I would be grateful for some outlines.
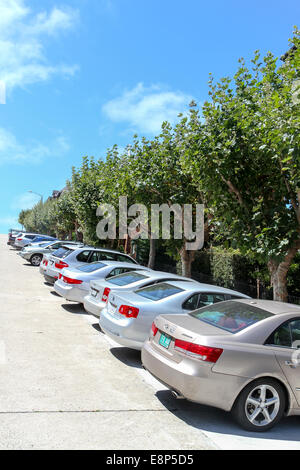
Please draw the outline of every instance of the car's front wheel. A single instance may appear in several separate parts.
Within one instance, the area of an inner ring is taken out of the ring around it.
[[[248,431],[261,432],[267,431],[280,421],[284,413],[286,401],[285,393],[282,386],[275,380],[271,379],[260,379],[251,383],[241,392],[236,401],[232,411],[235,418],[240,425]]]
[[[33,255],[30,259],[30,263],[34,266],[40,266],[41,260],[42,260],[42,256],[40,255]]]

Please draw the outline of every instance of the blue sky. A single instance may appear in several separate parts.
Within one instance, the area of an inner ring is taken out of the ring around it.
[[[157,133],[163,120],[175,122],[178,112],[184,111],[192,98],[201,103],[207,98],[209,72],[217,79],[235,73],[238,57],[251,58],[254,50],[259,49],[264,53],[270,50],[278,57],[287,50],[294,24],[299,26],[300,4],[298,0],[250,0],[217,0],[208,2],[200,0],[0,0],[0,80],[6,85],[6,104],[0,104],[0,233],[5,233],[9,227],[16,226],[17,215],[22,208],[29,208],[40,199],[28,190],[49,196],[54,189],[61,189],[70,175],[72,165],[79,166],[83,155],[103,157],[107,148],[115,144],[123,147],[130,143],[134,133],[151,137]]]

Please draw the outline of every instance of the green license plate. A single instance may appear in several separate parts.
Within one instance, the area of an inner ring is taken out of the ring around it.
[[[169,348],[171,341],[171,337],[162,333],[160,337],[159,344],[166,348]]]

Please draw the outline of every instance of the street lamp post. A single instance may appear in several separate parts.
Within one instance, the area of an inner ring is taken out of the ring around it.
[[[43,195],[40,194],[31,190],[30,190],[27,192],[38,195],[38,197],[39,195],[41,199],[41,203],[43,203]]]

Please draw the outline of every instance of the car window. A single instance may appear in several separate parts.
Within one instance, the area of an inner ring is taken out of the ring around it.
[[[169,297],[183,291],[183,289],[171,285],[166,283],[160,283],[162,284],[157,284],[153,286],[142,288],[135,291],[135,293],[143,297],[147,298],[151,300],[156,301]]]
[[[190,311],[193,310],[195,310],[198,306],[198,304],[199,294],[195,294],[192,296],[183,303],[182,308]]]
[[[273,345],[281,347],[296,348],[300,348],[300,320],[289,320],[278,327],[268,338],[265,343],[267,345]]]
[[[126,262],[132,263],[135,264],[135,261],[128,256],[124,255],[116,255],[115,258],[117,261]]]
[[[100,262],[95,262],[93,263],[78,267],[77,269],[83,272],[85,272],[90,273],[100,269],[108,265],[105,264]]]
[[[210,305],[220,302],[224,301],[225,299],[225,295],[217,293],[218,294],[206,293],[201,293],[200,295],[198,308],[204,307]]]
[[[299,348],[300,346],[300,320],[296,320],[292,321],[290,326],[291,326],[292,345],[292,347],[297,348]]]
[[[131,270],[133,268],[125,267],[121,267],[123,268],[118,267],[118,268],[113,269],[108,275],[106,278],[114,277],[115,276],[120,275],[127,272]]]
[[[90,261],[93,262],[103,260],[115,260],[115,259],[114,255],[108,252],[94,251],[91,256],[91,257]]]
[[[54,250],[58,249],[59,247],[60,249],[61,244],[57,243],[59,244],[50,245],[50,248]]]
[[[90,250],[86,250],[84,251],[83,251],[77,255],[76,259],[80,262],[87,262],[89,258],[91,252]],[[92,260],[91,258],[90,262],[97,261],[97,258],[96,260]]]
[[[240,331],[247,327],[265,319],[273,315],[272,313],[250,305],[234,301],[227,301],[226,303],[214,304],[200,309],[194,312],[188,314],[204,322],[233,333],[239,332]]]
[[[113,278],[109,278],[109,283],[116,285],[121,286],[129,285],[140,280],[148,278],[147,277],[147,276],[134,272],[128,272],[130,273],[121,274]]]

